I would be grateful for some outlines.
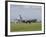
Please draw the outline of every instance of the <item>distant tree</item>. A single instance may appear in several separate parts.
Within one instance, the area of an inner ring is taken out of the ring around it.
[[[37,22],[37,19],[33,19],[33,20],[30,21],[32,22]]]

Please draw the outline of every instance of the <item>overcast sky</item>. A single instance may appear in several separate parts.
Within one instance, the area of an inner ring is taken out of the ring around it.
[[[41,8],[42,10],[41,6],[37,6],[29,5],[15,5],[11,4],[10,7],[10,19],[15,19],[19,17],[20,14],[23,18],[24,19],[36,19],[41,20],[41,15],[42,13]]]

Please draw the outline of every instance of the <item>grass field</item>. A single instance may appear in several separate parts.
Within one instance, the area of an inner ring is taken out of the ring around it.
[[[27,23],[28,24],[24,23],[15,23],[17,24],[11,23],[10,28],[11,33],[12,32],[23,31],[40,31],[42,27],[41,24],[42,23],[29,23],[31,24]]]

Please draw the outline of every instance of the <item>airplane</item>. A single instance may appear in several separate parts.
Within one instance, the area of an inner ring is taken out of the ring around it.
[[[15,22],[18,23],[29,23],[37,21],[36,19],[31,19],[33,20],[29,19],[23,19],[21,15],[19,15],[19,16],[16,20]]]

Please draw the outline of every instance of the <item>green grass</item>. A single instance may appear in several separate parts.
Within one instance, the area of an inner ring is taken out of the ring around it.
[[[24,23],[18,23],[14,24],[16,23],[11,23],[10,28],[11,33],[12,32],[23,31],[40,31],[42,26],[41,27],[41,23],[29,23],[31,24],[27,23],[28,24]]]

